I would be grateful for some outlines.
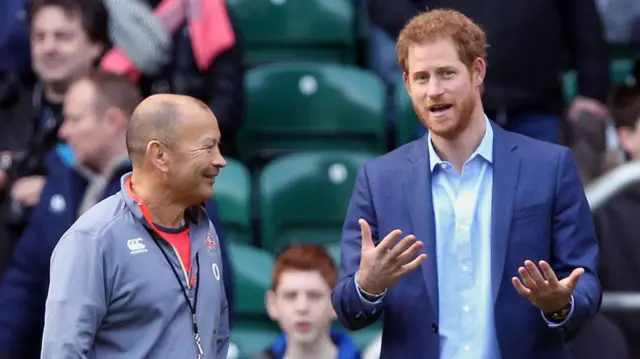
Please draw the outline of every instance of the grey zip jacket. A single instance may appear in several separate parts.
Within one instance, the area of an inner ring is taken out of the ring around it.
[[[80,358],[103,359],[198,359],[198,351],[195,339],[191,313],[178,280],[158,246],[163,248],[182,283],[192,304],[197,290],[196,319],[203,351],[202,359],[226,359],[229,343],[228,308],[222,277],[222,265],[217,234],[203,207],[193,207],[187,211],[191,245],[191,270],[198,279],[198,285],[190,286],[176,251],[169,243],[163,240],[155,241],[146,228],[150,228],[137,203],[124,188],[131,173],[122,177],[122,190],[97,204],[81,216],[59,241],[51,258],[50,283],[46,306],[41,359],[75,359]]]

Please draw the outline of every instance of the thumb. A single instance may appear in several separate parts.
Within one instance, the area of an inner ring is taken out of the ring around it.
[[[568,283],[572,289],[575,289],[582,274],[586,271],[582,268],[578,268],[574,270],[573,270],[568,278]]]
[[[372,239],[371,230],[369,225],[366,220],[362,219],[359,219],[358,222],[360,226],[361,230],[361,242],[362,240],[361,249],[362,253],[363,253],[375,247],[375,246]]]

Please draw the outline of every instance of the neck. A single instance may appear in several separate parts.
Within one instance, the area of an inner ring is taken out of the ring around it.
[[[316,341],[310,343],[300,344],[302,343],[289,342],[286,349],[285,356],[286,359],[332,359],[337,358],[338,350],[336,346],[331,339],[328,332]]]
[[[188,206],[178,202],[174,201],[171,192],[167,190],[164,186],[154,179],[154,174],[147,175],[139,173],[132,174],[131,182],[133,191],[146,205],[149,211],[150,219],[154,224],[169,228],[179,228],[183,222],[184,218],[184,213]]]
[[[486,121],[484,112],[482,106],[478,106],[473,111],[471,120],[468,127],[458,136],[454,139],[446,139],[442,137],[433,135],[431,136],[432,144],[438,155],[441,159],[449,162],[454,166],[458,173],[461,173],[464,164],[479,146],[486,131]]]
[[[64,82],[49,82],[43,84],[43,92],[45,98],[48,102],[58,104],[63,102],[64,96],[70,83]]]

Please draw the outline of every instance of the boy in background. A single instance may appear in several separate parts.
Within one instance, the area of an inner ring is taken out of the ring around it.
[[[274,342],[254,359],[360,359],[360,353],[347,333],[330,327],[336,316],[331,303],[331,292],[338,279],[338,271],[331,258],[322,246],[311,244],[298,244],[285,249],[277,258],[272,278],[272,289],[265,294],[265,303],[269,316],[278,323],[283,332]]]

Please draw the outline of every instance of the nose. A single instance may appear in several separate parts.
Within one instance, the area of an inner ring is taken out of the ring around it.
[[[298,295],[294,304],[294,308],[296,312],[303,313],[307,312],[309,308],[309,301],[306,295]]]
[[[217,148],[214,155],[212,160],[212,164],[216,167],[221,168],[226,167],[227,163],[220,151],[219,147],[217,147]]]
[[[48,35],[44,35],[40,41],[40,45],[44,53],[47,54],[55,53],[57,50],[58,46],[54,36]]]
[[[429,80],[429,81],[427,85],[427,96],[431,98],[436,98],[440,96],[444,93],[444,89],[442,85],[440,80],[436,76],[432,76]]]
[[[65,120],[66,121],[63,121],[60,127],[58,132],[58,136],[62,139],[66,140],[68,135],[68,127],[70,127],[66,124],[69,123]]]

